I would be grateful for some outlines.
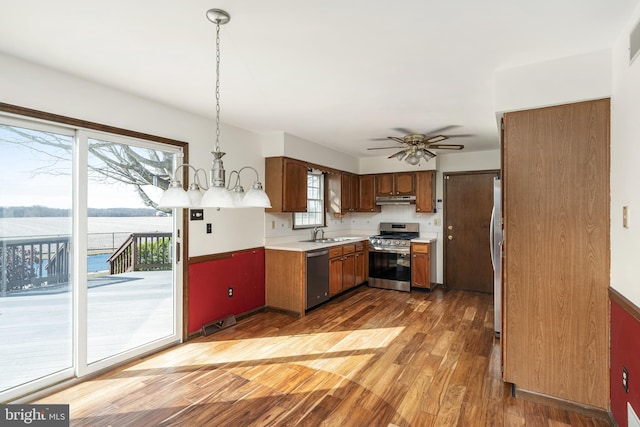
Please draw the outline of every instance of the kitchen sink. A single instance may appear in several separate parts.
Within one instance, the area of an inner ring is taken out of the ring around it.
[[[302,242],[323,243],[337,243],[352,240],[357,239],[357,237],[337,237],[333,238],[324,238],[320,239],[304,240]]]

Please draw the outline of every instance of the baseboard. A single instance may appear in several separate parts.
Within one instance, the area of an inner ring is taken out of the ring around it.
[[[577,413],[586,416],[609,422],[613,421],[613,416],[611,412],[607,410],[551,396],[531,391],[520,389],[514,385],[514,396],[517,398],[552,407]]]
[[[253,315],[267,310],[267,306],[262,306],[257,308],[240,314],[235,316],[237,323]],[[190,341],[191,340],[199,337],[204,336],[202,332],[202,328],[189,334],[186,341]]]

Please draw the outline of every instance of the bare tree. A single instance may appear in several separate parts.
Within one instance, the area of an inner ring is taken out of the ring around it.
[[[107,183],[116,181],[132,185],[146,206],[169,212],[170,210],[158,208],[156,203],[150,198],[145,189],[146,186],[154,186],[163,189],[168,188],[173,167],[172,154],[156,150],[134,147],[127,145],[98,140],[90,138],[88,148],[91,158],[88,166],[90,179]],[[26,146],[47,159],[46,165],[35,170],[34,173],[45,173],[54,175],[71,174],[71,170],[65,170],[65,165],[72,157],[73,146],[67,136],[53,133],[37,131],[11,126],[0,125],[1,134],[0,142]]]

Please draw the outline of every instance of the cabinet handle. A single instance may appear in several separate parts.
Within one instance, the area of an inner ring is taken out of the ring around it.
[[[416,208],[416,211],[420,211],[420,208]]]

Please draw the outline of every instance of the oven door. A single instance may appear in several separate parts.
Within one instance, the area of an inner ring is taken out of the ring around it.
[[[411,271],[410,264],[410,252],[409,248],[383,248],[370,246],[369,251],[369,278],[368,282],[369,286],[373,287],[410,292]]]

